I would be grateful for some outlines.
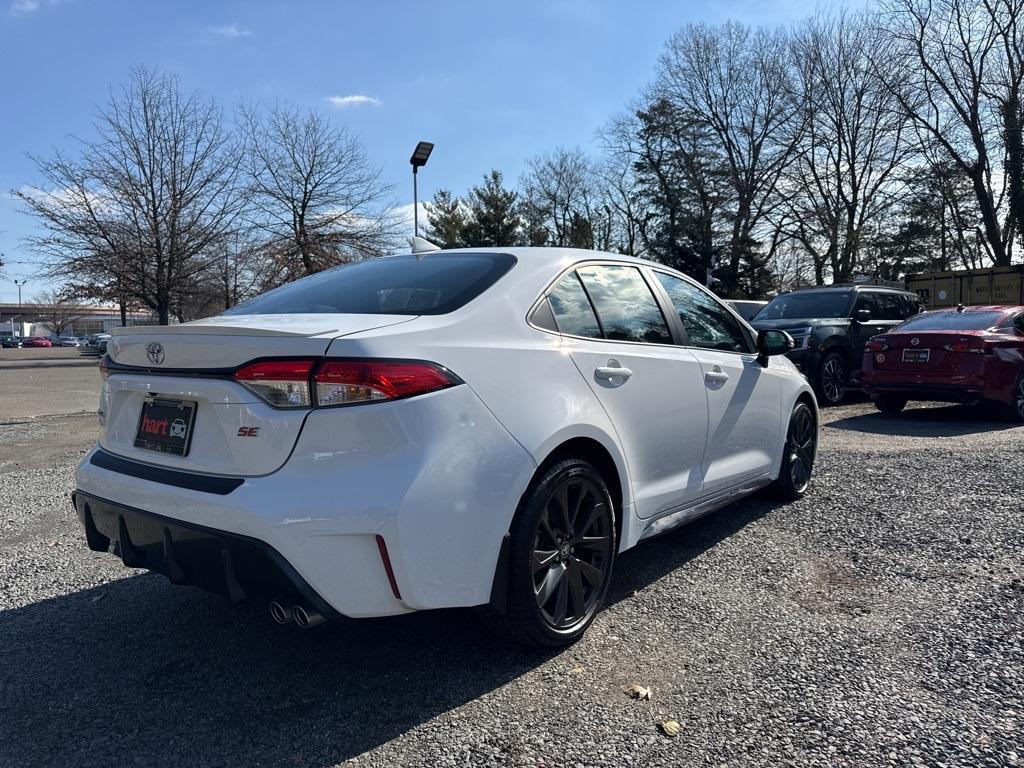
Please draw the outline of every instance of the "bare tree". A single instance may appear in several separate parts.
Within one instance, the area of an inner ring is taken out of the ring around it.
[[[828,274],[837,282],[850,280],[858,267],[866,236],[885,218],[900,197],[900,172],[915,148],[907,138],[909,120],[878,76],[887,47],[888,34],[862,14],[839,13],[812,17],[797,28],[792,40],[793,60],[798,63],[797,83],[806,118],[795,159],[784,179],[787,189],[783,228],[788,236],[800,243],[812,257],[815,281],[821,285]],[[873,55],[876,67],[870,66]]]
[[[36,300],[29,305],[34,312],[38,315],[53,335],[62,336],[74,323],[82,317],[81,308],[78,304],[72,302],[66,293],[53,290],[45,290],[37,293]]]
[[[270,258],[272,270],[267,283],[281,283],[356,259],[381,255],[393,247],[398,230],[386,197],[391,189],[380,181],[381,170],[371,164],[360,141],[346,129],[332,127],[324,116],[314,111],[302,112],[292,107],[276,105],[263,115],[250,106],[241,109],[241,122],[247,143],[246,170],[251,202],[251,222],[263,232],[266,241],[261,251]]]
[[[794,158],[803,118],[799,103],[793,98],[792,69],[785,34],[761,29],[753,30],[735,21],[720,26],[688,25],[670,39],[660,60],[655,92],[672,103],[682,114],[710,129],[725,160],[732,195],[728,203],[729,235],[725,250],[725,263],[716,273],[726,294],[759,293],[771,253],[758,247],[758,226],[781,202],[777,193],[780,177]]]
[[[603,217],[599,201],[599,182],[591,162],[580,148],[570,149],[559,148],[551,152],[538,155],[527,161],[527,170],[520,183],[520,203],[524,209],[524,218],[546,233],[545,244],[561,247],[593,248],[595,244],[595,229],[601,226]]]
[[[238,152],[231,134],[224,127],[220,110],[196,93],[184,94],[175,76],[137,68],[124,88],[99,112],[94,140],[80,140],[77,159],[55,151],[51,159],[34,158],[45,188],[23,189],[15,193],[42,227],[43,233],[30,239],[33,247],[45,257],[47,275],[58,278],[74,277],[82,286],[95,285],[108,291],[112,286],[156,313],[160,323],[165,325],[216,257],[217,246],[231,232],[238,209],[236,178]]]
[[[1010,167],[1006,167],[1006,130],[1014,143],[1014,119],[1019,127],[1021,82],[1023,77],[1020,24],[1024,6],[1021,0],[884,0],[886,28],[895,43],[895,62],[886,57],[875,69],[910,118],[921,144],[940,147],[948,159],[970,179],[977,200],[985,241],[997,266],[1011,263],[1014,233],[1018,224],[1014,211],[1005,198],[1007,184],[1020,176],[1010,153]]]

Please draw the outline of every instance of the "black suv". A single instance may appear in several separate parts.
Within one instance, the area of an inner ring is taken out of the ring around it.
[[[921,310],[920,299],[916,294],[904,290],[873,285],[829,286],[797,290],[778,295],[750,321],[755,329],[777,329],[786,331],[795,339],[796,347],[789,354],[790,359],[801,369],[814,388],[820,403],[834,406],[842,401],[848,388],[859,376],[864,345],[873,336],[885,332]]]

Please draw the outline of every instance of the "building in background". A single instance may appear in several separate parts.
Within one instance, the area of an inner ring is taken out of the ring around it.
[[[47,307],[31,304],[0,304],[0,337],[12,336],[51,336],[54,332],[48,321]],[[116,306],[105,307],[86,305],[76,305],[72,307],[63,307],[62,310],[68,312],[70,319],[69,325],[62,330],[61,335],[70,336],[86,336],[96,333],[107,332],[122,325],[120,311]],[[156,323],[156,316],[147,311],[142,312],[128,312],[127,317],[127,325],[152,325]]]

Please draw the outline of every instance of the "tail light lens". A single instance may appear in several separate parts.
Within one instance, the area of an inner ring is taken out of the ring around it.
[[[99,365],[99,371],[102,381],[106,380],[110,374],[110,371],[108,363],[108,358],[105,354],[101,359]]]
[[[889,349],[889,345],[884,340],[878,339],[872,339],[867,342],[865,346],[866,350],[873,352],[883,352]]]
[[[459,378],[439,365],[423,361],[287,359],[257,361],[244,365],[233,374],[234,379],[272,406],[279,408],[307,408],[315,406],[325,407],[395,400],[436,391],[461,383]]]
[[[278,408],[309,408],[311,403],[310,375],[317,361],[312,359],[258,361],[245,365],[234,373],[233,378],[268,403]]]
[[[985,342],[981,339],[967,338],[963,338],[950,344],[944,345],[944,349],[951,352],[962,353],[969,353],[984,354],[986,350]]]
[[[460,383],[459,379],[441,367],[432,363],[419,361],[330,360],[326,360],[318,369],[314,377],[317,406],[336,406],[399,399],[436,391]]]

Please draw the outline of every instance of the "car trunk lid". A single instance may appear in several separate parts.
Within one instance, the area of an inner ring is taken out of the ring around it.
[[[233,377],[234,370],[255,360],[323,358],[333,340],[412,320],[416,316],[365,314],[302,315],[244,315],[217,317],[183,325],[117,328],[108,345],[109,372],[102,390],[100,410],[104,427],[99,444],[109,452],[151,464],[209,474],[251,476],[271,473],[284,464],[298,438],[309,407],[275,408]]]

